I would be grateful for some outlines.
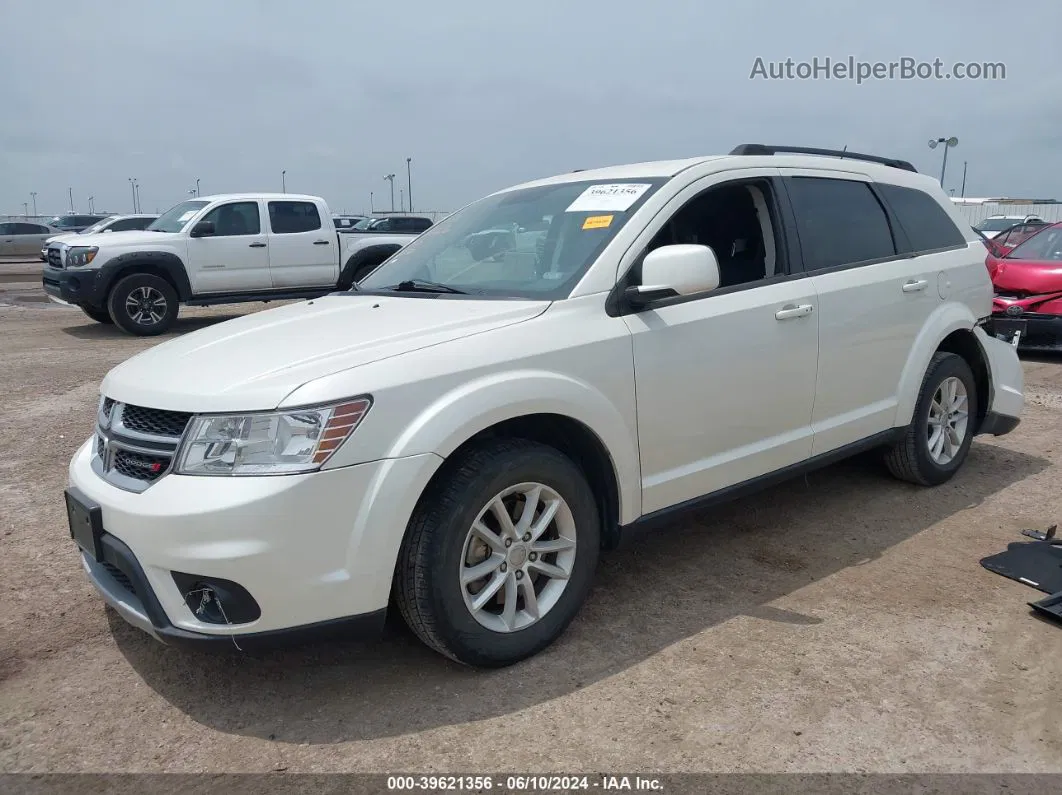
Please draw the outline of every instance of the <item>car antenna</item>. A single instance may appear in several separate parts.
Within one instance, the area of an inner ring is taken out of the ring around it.
[[[847,150],[847,145],[845,145],[842,150],[841,155],[841,159],[843,159],[843,157]]]

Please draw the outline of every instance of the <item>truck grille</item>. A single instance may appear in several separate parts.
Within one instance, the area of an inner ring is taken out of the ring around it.
[[[47,252],[47,260],[49,265],[54,268],[62,269],[63,267],[61,252],[57,246],[49,246]]]
[[[169,471],[184,433],[193,415],[189,413],[149,408],[115,401],[105,397],[98,412],[94,455],[92,465],[97,474],[119,488],[137,492],[143,491]]]

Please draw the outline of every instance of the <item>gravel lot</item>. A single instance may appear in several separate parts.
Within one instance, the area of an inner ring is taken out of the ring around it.
[[[703,515],[604,559],[591,600],[563,639],[541,656],[507,670],[485,673],[461,668],[428,651],[397,625],[375,645],[337,644],[254,657],[187,653],[162,646],[106,611],[83,576],[66,525],[62,496],[69,456],[91,432],[98,384],[109,368],[159,340],[138,340],[87,320],[79,311],[43,303],[32,266],[0,265],[0,719],[0,771],[232,771],[645,772],[714,771],[1062,772],[1062,628],[1033,618],[1025,604],[1039,593],[981,569],[978,559],[1003,549],[1023,527],[1043,528],[1062,519],[1062,359],[1025,362],[1029,403],[1022,426],[1010,436],[977,442],[960,477],[932,491],[893,482],[870,460],[839,465]],[[183,310],[177,335],[248,309]]]

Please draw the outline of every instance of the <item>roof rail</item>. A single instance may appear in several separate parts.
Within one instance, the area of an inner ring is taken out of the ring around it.
[[[774,146],[759,144],[741,144],[733,149],[729,155],[772,155],[782,153],[807,154],[873,162],[917,173],[917,169],[908,161],[865,154],[844,150],[837,150],[789,146]]]

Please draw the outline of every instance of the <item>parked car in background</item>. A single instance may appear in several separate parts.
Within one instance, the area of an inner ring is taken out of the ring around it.
[[[1013,348],[985,333],[980,322],[991,313],[992,289],[980,244],[935,180],[904,162],[847,152],[742,145],[728,155],[626,165],[559,175],[505,189],[472,203],[420,236],[350,290],[218,323],[146,349],[108,372],[101,385],[94,432],[72,457],[65,497],[73,552],[100,596],[128,622],[166,643],[246,648],[328,632],[347,638],[382,628],[388,609],[396,609],[424,644],[465,665],[504,666],[541,652],[563,633],[589,594],[601,551],[674,521],[677,516],[863,452],[880,451],[893,476],[920,486],[940,486],[960,471],[976,434],[1005,435],[1018,425],[1024,402],[1022,367]],[[515,227],[542,233],[539,243],[501,234]],[[196,230],[203,208],[177,212]],[[724,564],[705,554],[704,571]],[[66,588],[71,611],[79,596]]]
[[[111,214],[64,214],[52,218],[47,225],[54,227],[62,232],[79,232],[107,218]]]
[[[134,215],[112,215],[79,232],[61,234],[47,239],[40,253],[40,260],[47,261],[48,255],[48,246],[71,241],[79,235],[93,234],[105,232],[136,231],[143,230],[158,217],[158,215],[136,214]]]
[[[40,251],[45,240],[57,234],[60,230],[52,226],[26,221],[0,222],[0,256],[31,256]]]
[[[996,256],[1002,256],[1008,253],[1025,240],[1038,232],[1048,224],[1044,221],[1037,219],[1018,223],[994,235],[991,239]]]
[[[1021,350],[1062,351],[1062,223],[1042,225],[1038,231],[1003,256],[989,256],[986,263],[995,291],[990,331],[999,338],[1009,341]]]
[[[1043,221],[1039,216],[1031,215],[993,215],[987,217],[974,226],[975,228],[987,237],[991,239],[1001,232],[1010,228],[1016,224],[1026,223],[1032,221]]]
[[[50,246],[42,275],[43,288],[52,300],[80,307],[88,317],[102,323],[114,323],[128,333],[143,336],[161,334],[175,322],[180,304],[205,305],[318,297],[338,289],[347,289],[412,240],[416,234],[388,233],[362,235],[338,234],[326,203],[320,197],[281,193],[220,195],[191,199],[173,207],[140,232],[95,233]]]
[[[333,216],[333,222],[337,231],[342,232],[351,231],[358,222],[367,220],[367,216],[353,215],[341,215],[337,216]]]
[[[425,231],[433,225],[433,221],[429,218],[423,216],[394,214],[366,219],[354,225],[351,231],[355,233],[386,233],[419,234]]]

